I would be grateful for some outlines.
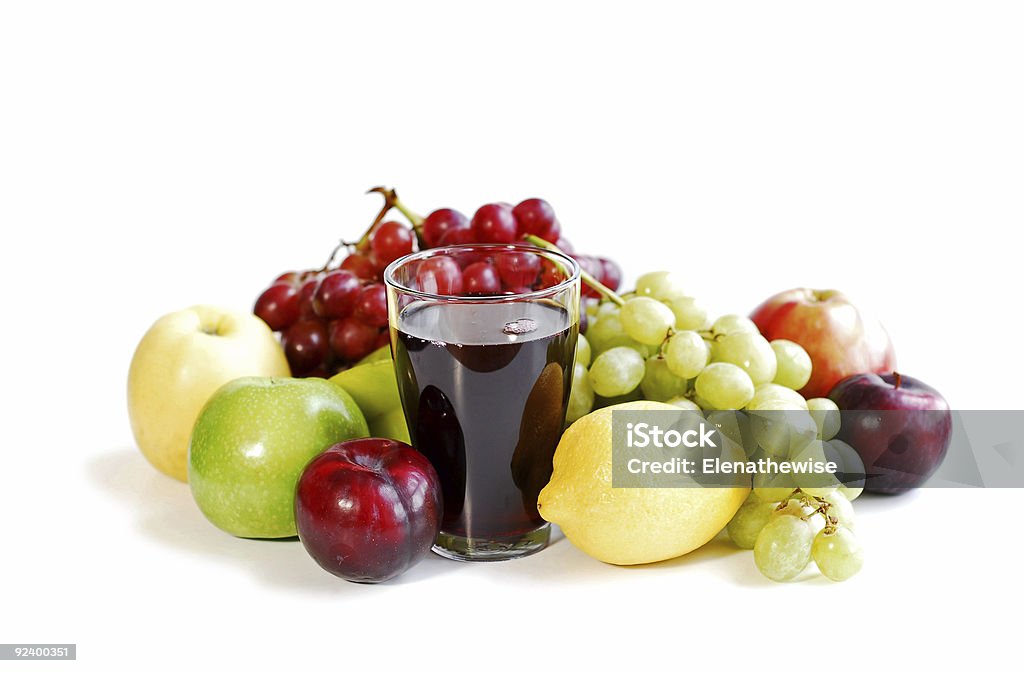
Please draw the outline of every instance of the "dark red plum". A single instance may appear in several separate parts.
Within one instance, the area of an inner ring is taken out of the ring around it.
[[[332,446],[308,464],[298,482],[295,501],[295,515],[299,537],[307,551],[324,570],[350,581],[365,583],[383,582],[400,574],[419,562],[430,550],[439,531],[443,510],[440,481],[435,470],[427,458],[407,444],[390,439],[369,438],[346,441]]]
[[[858,452],[865,465],[865,490],[878,493],[897,494],[919,486],[933,474],[946,455],[952,434],[952,419],[948,404],[939,391],[916,379],[896,373],[882,375],[867,373],[846,377],[834,387],[829,396],[840,408],[842,425],[838,438],[846,442]]]

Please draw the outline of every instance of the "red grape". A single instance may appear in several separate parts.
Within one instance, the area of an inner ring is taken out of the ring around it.
[[[380,332],[374,345],[374,350],[387,346],[390,346],[390,334],[389,330],[385,329]]]
[[[389,221],[381,224],[375,231],[371,239],[371,247],[375,258],[378,264],[383,267],[413,251],[413,231],[399,222]]]
[[[329,273],[320,281],[313,298],[313,308],[318,316],[328,319],[336,319],[345,317],[351,314],[359,294],[361,286],[359,279],[353,273],[343,270],[336,270]]]
[[[476,262],[466,267],[463,271],[463,286],[466,294],[479,295],[498,295],[501,290],[501,282],[497,271],[493,265],[487,262]]]
[[[533,234],[551,242],[558,241],[560,227],[555,229],[557,222],[553,209],[547,201],[537,198],[530,198],[521,202],[512,210],[518,225],[520,234]]]
[[[298,301],[299,309],[299,320],[305,320],[318,318],[313,306],[314,295],[319,284],[320,277],[316,276],[311,276],[304,280],[299,290],[299,297]]]
[[[566,277],[564,272],[558,268],[556,264],[546,259],[542,261],[540,278],[538,289],[546,289],[554,286],[564,281]]]
[[[341,269],[351,272],[359,278],[367,280],[373,280],[377,278],[378,269],[376,264],[368,256],[358,253],[354,253],[343,260],[340,266]]]
[[[299,316],[299,292],[295,284],[278,282],[273,285],[263,292],[257,300],[253,311],[255,315],[263,320],[274,331],[282,331],[296,321]]]
[[[297,271],[291,271],[280,274],[274,281],[274,283],[285,283],[298,284],[302,279],[302,274]]]
[[[522,286],[529,287],[533,285],[540,270],[541,264],[540,259],[536,254],[515,252],[500,253],[496,260],[496,267],[502,281],[509,286]]]
[[[574,252],[574,247],[569,240],[563,237],[561,237],[553,243],[558,249],[567,254],[570,254]]]
[[[533,288],[526,286],[510,286],[501,294],[510,295],[518,295],[525,294],[533,292]]]
[[[423,239],[429,247],[436,247],[441,244],[442,236],[448,231],[455,229],[466,229],[470,227],[469,219],[462,213],[453,209],[443,208],[430,213],[422,223]]]
[[[463,286],[463,280],[462,273],[457,263],[449,257],[433,257],[425,260],[420,264],[416,277],[417,282],[421,290],[431,294],[456,295],[462,292]]]
[[[586,255],[571,255],[578,263],[582,271],[586,272],[596,279],[600,278],[603,272],[603,268],[601,263],[597,258]],[[582,296],[587,297],[600,297],[600,294],[585,283],[582,284]]]
[[[377,328],[368,325],[353,316],[330,322],[329,344],[331,348],[338,357],[350,362],[354,362],[364,357],[373,351],[379,332]]]
[[[507,204],[499,204],[495,203],[482,206],[477,210],[472,219],[471,225],[477,241],[483,243],[511,243],[517,239],[517,227],[516,220]]]
[[[552,243],[557,244],[561,238],[562,230],[560,222],[556,219],[550,229],[547,237],[542,237]]]
[[[327,331],[322,321],[314,319],[298,321],[288,328],[282,336],[282,342],[286,356],[293,374],[299,376],[311,371],[323,365],[329,353]]]
[[[369,325],[376,327],[385,327],[388,323],[388,315],[385,288],[383,284],[376,283],[365,286],[360,292],[356,303],[354,316]]]
[[[439,246],[445,246],[477,243],[476,235],[471,227],[450,229],[443,234],[439,241]]]
[[[599,278],[601,283],[613,291],[617,290],[621,283],[622,277],[622,273],[621,269],[617,263],[609,258],[599,258],[602,268],[602,273]]]

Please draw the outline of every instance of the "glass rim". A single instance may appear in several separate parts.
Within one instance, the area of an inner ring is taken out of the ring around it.
[[[512,302],[549,297],[569,289],[581,276],[581,268],[577,261],[564,252],[522,243],[467,243],[431,248],[411,253],[392,262],[385,268],[384,275],[385,286],[418,298],[439,301],[475,303],[491,303]],[[523,252],[556,258],[556,261],[568,264],[571,272],[565,279],[550,287],[523,293],[492,295],[479,295],[469,296],[431,293],[411,288],[398,281],[395,275],[398,269],[410,263],[427,259],[434,256],[450,255],[455,252],[478,250],[491,249],[497,251]]]

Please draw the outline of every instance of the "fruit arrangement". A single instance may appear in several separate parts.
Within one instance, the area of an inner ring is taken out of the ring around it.
[[[622,270],[608,258],[574,254],[549,203],[540,199],[484,204],[470,218],[451,208],[436,209],[423,218],[408,209],[391,189],[376,188],[385,204],[359,240],[338,244],[322,268],[282,274],[257,298],[252,315],[199,306],[160,318],[139,343],[128,376],[129,415],[139,448],[158,469],[188,483],[197,506],[215,526],[238,537],[298,537],[312,558],[327,571],[354,582],[381,582],[407,570],[427,554],[440,529],[442,506],[439,470],[411,445],[390,350],[388,306],[382,275],[388,264],[416,250],[469,243],[525,243],[570,253],[582,270],[584,300],[564,432],[554,453],[552,476],[536,499],[539,516],[561,526],[569,540],[592,557],[618,566],[649,563],[684,555],[724,531],[741,549],[752,549],[756,568],[773,581],[800,578],[812,560],[824,577],[841,582],[861,569],[864,555],[855,535],[853,502],[864,490],[895,494],[922,484],[944,458],[951,436],[950,407],[938,392],[913,378],[894,373],[895,353],[886,331],[839,292],[799,289],[769,297],[748,318],[734,313],[714,318],[673,273],[661,271],[640,274],[633,290],[619,295]],[[695,489],[611,487],[611,412],[615,410],[684,409],[714,427],[752,461],[833,463],[836,471],[791,483],[763,471],[741,486]],[[552,271],[530,254],[457,263],[446,257],[423,260],[415,276],[417,290],[487,296],[515,294]],[[887,412],[886,423],[862,421],[879,410]],[[408,223],[387,218],[396,209]]]
[[[355,243],[341,242],[332,252],[326,264],[318,270],[290,271],[279,275],[257,298],[253,312],[278,333],[293,376],[326,378],[364,358],[373,351],[388,344],[388,316],[383,274],[387,265],[415,250],[471,243],[514,243],[531,234],[570,253],[584,269],[606,286],[617,290],[621,279],[621,269],[611,259],[574,254],[548,201],[532,197],[517,204],[491,203],[479,207],[471,218],[452,208],[439,208],[423,218],[406,208],[394,191],[379,187],[369,191],[383,195],[386,203],[362,237]],[[508,255],[495,264],[483,261],[460,268],[440,258],[423,270],[422,287],[436,291],[486,295],[513,291],[530,284],[537,274],[545,272],[532,257],[522,256],[519,261]],[[408,224],[386,219],[394,208],[408,220]],[[593,289],[584,293],[597,297]]]

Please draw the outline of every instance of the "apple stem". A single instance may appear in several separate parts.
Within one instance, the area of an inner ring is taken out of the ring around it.
[[[582,281],[605,298],[620,306],[624,305],[624,300],[613,291],[604,285],[590,274],[581,268],[580,273]],[[523,239],[539,247],[549,250],[566,254],[555,245],[535,235],[529,234],[525,234]]]
[[[893,375],[895,380],[894,383],[894,389],[899,389],[901,385],[902,381],[902,375],[898,372],[893,371]]]

